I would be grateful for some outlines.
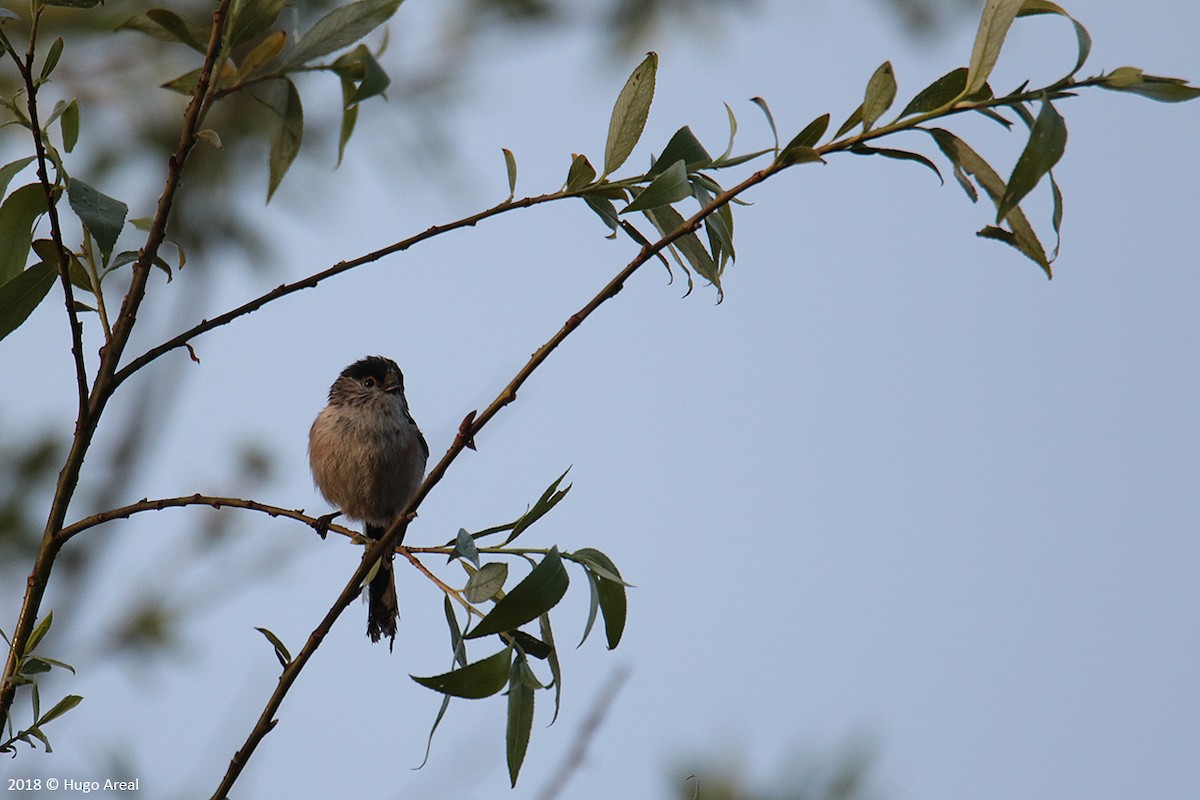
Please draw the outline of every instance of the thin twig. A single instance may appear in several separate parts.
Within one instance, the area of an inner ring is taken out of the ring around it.
[[[570,750],[558,769],[547,783],[539,795],[537,800],[554,800],[562,791],[570,779],[578,770],[583,763],[593,737],[603,722],[617,695],[629,676],[629,669],[620,667],[611,674],[582,723]]]

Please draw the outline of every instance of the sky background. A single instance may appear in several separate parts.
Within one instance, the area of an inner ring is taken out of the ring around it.
[[[569,465],[570,496],[520,540],[525,546],[600,547],[631,581],[627,635],[614,653],[596,635],[575,651],[587,615],[587,586],[578,569],[555,617],[565,676],[562,713],[549,729],[551,697],[543,692],[519,788],[506,788],[503,699],[452,702],[425,768],[416,772],[440,697],[406,677],[444,672],[449,656],[439,591],[398,564],[402,621],[395,653],[368,644],[358,604],[345,613],[297,683],[238,787],[238,796],[535,798],[574,743],[578,729],[615,671],[630,672],[563,797],[676,797],[688,770],[729,767],[761,791],[790,785],[808,767],[865,748],[877,796],[905,800],[1200,797],[1200,380],[1196,377],[1200,287],[1194,244],[1200,103],[1169,105],[1093,90],[1059,104],[1071,134],[1057,177],[1066,197],[1063,250],[1051,282],[1012,249],[973,236],[993,215],[915,164],[843,156],[789,171],[752,191],[736,212],[738,260],[725,274],[725,303],[649,264],[550,358],[427,499],[407,541],[424,545],[512,519]],[[202,361],[129,498],[240,492],[230,479],[239,445],[260,440],[277,458],[275,477],[254,499],[324,514],[307,472],[306,432],[338,370],[365,354],[382,353],[402,364],[412,410],[437,457],[469,410],[485,406],[533,351],[635,254],[577,201],[508,214],[302,292],[194,342]],[[147,664],[102,658],[103,643],[82,633],[49,650],[80,672],[53,685],[87,700],[50,730],[56,751],[0,764],[3,776],[105,778],[118,757],[151,798],[210,794],[273,687],[279,666],[254,626],[269,627],[296,651],[353,571],[360,551],[294,524],[249,515],[222,556],[189,568],[191,532],[211,510],[168,510],[90,532],[106,542],[87,608],[103,616],[140,580],[198,605],[179,652]],[[601,162],[611,103],[640,55],[614,62],[586,29],[495,46],[465,101],[445,118],[456,158],[449,181],[390,129],[386,107],[369,108],[341,171],[300,164],[261,219],[277,238],[261,271],[230,269],[209,303],[213,314],[277,285],[495,203],[507,194],[501,146],[517,155],[519,196],[558,189],[574,151]],[[935,38],[910,38],[873,4],[774,1],[704,27],[662,31],[647,42],[661,57],[655,106],[631,166],[644,163],[685,123],[716,154],[726,146],[726,101],[740,120],[739,149],[767,147],[770,135],[750,96],[768,99],[785,139],[826,110],[837,124],[853,110],[873,69],[890,58],[900,86],[899,103],[968,58],[977,20],[966,13]],[[1084,75],[1130,63],[1157,74],[1200,78],[1200,11],[1192,2],[1075,0],[1067,5],[1096,42]],[[42,376],[26,393],[3,392],[0,411],[14,429],[70,418],[71,396],[60,305],[48,302],[0,348],[3,373]],[[1076,42],[1066,21],[1045,17],[1017,22],[991,84],[1048,83],[1071,68]],[[951,125],[1006,175],[1024,141],[981,119]],[[392,49],[411,54],[430,47],[428,9],[410,0],[392,22]],[[1050,239],[1045,187],[1026,205],[1044,240]],[[231,574],[257,577],[227,597]],[[927,140],[894,140],[934,156]],[[18,585],[0,595],[15,610]]]

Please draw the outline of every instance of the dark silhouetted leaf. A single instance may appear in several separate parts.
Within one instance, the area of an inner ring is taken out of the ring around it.
[[[568,589],[569,579],[557,548],[553,548],[527,576],[509,591],[479,623],[467,633],[465,638],[470,639],[512,630],[538,617],[556,605]]]
[[[1062,156],[1067,142],[1067,131],[1065,123],[1050,101],[1043,101],[1040,111],[1031,129],[1029,139],[1014,168],[997,210],[997,225],[1033,190],[1044,175],[1052,169]]]
[[[287,667],[292,660],[289,650],[275,634],[266,628],[256,626],[256,630],[260,632],[272,645],[277,659],[282,667]]]
[[[303,132],[303,112],[299,94],[295,86],[289,79],[267,81],[262,92],[261,100],[273,113],[269,126],[270,138],[268,202],[272,197],[295,158],[301,145]]]
[[[104,265],[108,263],[114,246],[124,224],[128,209],[125,203],[101,193],[81,180],[72,177],[68,183],[68,198],[71,208],[90,232],[100,251]]]
[[[660,174],[619,213],[623,214],[665,206],[691,196],[691,189],[685,164],[682,160],[674,163]]]
[[[508,682],[513,649],[509,647],[489,657],[452,671],[437,676],[427,677],[410,676],[417,683],[446,695],[471,699],[478,699],[494,695],[501,691]]]
[[[518,656],[512,664],[509,684],[506,735],[506,759],[512,787],[515,787],[521,767],[525,758],[531,732],[534,713],[534,691],[541,686],[533,675],[526,658]]]
[[[22,273],[29,258],[29,252],[33,237],[33,227],[36,219],[47,210],[44,190],[40,184],[33,183],[22,186],[12,192],[0,205],[0,285]]]
[[[566,191],[577,191],[592,184],[596,177],[596,171],[584,154],[575,154],[570,165],[566,182]]]
[[[648,174],[653,175],[658,175],[678,162],[683,161],[688,171],[703,168],[712,163],[711,157],[687,125],[675,132],[666,147],[653,164]]]
[[[959,98],[965,89],[968,71],[966,67],[960,67],[941,77],[925,88],[912,99],[900,115],[902,118],[914,114],[926,113],[940,109]]]
[[[944,180],[937,166],[928,158],[918,153],[903,150],[888,148],[876,148],[860,144],[850,148],[849,152],[861,155],[878,155],[892,159],[912,161],[924,165],[934,172],[944,185]]]

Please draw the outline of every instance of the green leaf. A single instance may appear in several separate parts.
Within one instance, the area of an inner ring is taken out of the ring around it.
[[[43,725],[61,716],[69,711],[79,705],[83,698],[77,695],[67,695],[48,711],[37,720],[37,725]]]
[[[964,142],[953,134],[943,129],[927,129],[945,155],[954,163],[956,168],[974,176],[998,207],[1006,190],[1003,180],[988,163]],[[1016,248],[1041,267],[1048,277],[1052,277],[1052,270],[1044,249],[1024,214],[1018,207],[1008,213],[1006,220],[1012,230],[986,228],[976,234],[988,238],[1000,239]]]
[[[604,619],[608,649],[616,649],[622,636],[626,620],[627,610],[626,583],[621,576],[616,566],[609,557],[602,552],[593,548],[584,548],[571,554],[573,558],[584,563],[587,570],[595,585],[598,604]]]
[[[830,115],[826,113],[812,121],[785,146],[779,156],[780,161],[789,160],[795,155],[792,151],[799,148],[810,150],[816,146],[827,130],[830,122]]]
[[[299,94],[294,84],[288,79],[271,80],[265,84],[261,99],[273,113],[269,126],[270,139],[268,203],[297,156],[301,145],[303,130],[303,112]]]
[[[101,4],[102,0],[45,0],[46,5],[62,7],[79,8],[93,8]]]
[[[515,522],[510,534],[502,544],[506,545],[511,542],[562,500],[571,489],[571,484],[561,490],[557,489],[571,468],[568,468],[545,490],[534,506]]]
[[[605,148],[604,175],[610,174],[623,165],[640,139],[646,123],[654,95],[658,56],[651,51],[632,73],[618,96],[611,117]]]
[[[675,240],[673,247],[697,273],[707,280],[718,290],[718,303],[723,297],[723,291],[720,285],[720,273],[711,255],[705,248],[695,233],[691,231]],[[671,206],[662,206],[657,208],[647,209],[643,212],[664,237],[684,225],[686,220]]]
[[[440,675],[429,677],[409,676],[417,683],[446,695],[471,699],[478,699],[494,695],[502,690],[508,682],[513,649],[509,647],[484,659]]]
[[[683,161],[688,171],[707,167],[713,160],[688,126],[684,126],[674,134],[661,154],[654,162],[648,174],[653,175],[658,175],[665,171],[679,161]]]
[[[286,668],[292,660],[290,653],[287,648],[279,638],[271,631],[263,627],[254,627],[272,644],[276,656],[281,666]]]
[[[761,109],[767,120],[774,139],[774,151],[779,152],[779,140],[777,127],[769,107],[764,99],[756,96],[749,100]]]
[[[52,44],[48,51],[43,63],[40,73],[39,82],[45,82],[52,72],[60,60],[64,46],[64,41],[61,37],[57,37]]]
[[[476,568],[480,568],[480,558],[475,540],[465,528],[460,528],[455,540],[454,547],[447,559],[447,563],[457,558],[462,558],[474,564]]]
[[[1163,77],[1144,74],[1141,69],[1134,67],[1121,67],[1104,76],[1104,82],[1100,84],[1103,88],[1137,94],[1161,102],[1182,102],[1200,97],[1200,87],[1190,86],[1185,79]]]
[[[506,734],[506,759],[512,787],[515,787],[526,753],[532,728],[535,700],[533,691],[540,686],[532,672],[527,660],[523,655],[513,661],[509,682]]]
[[[28,675],[42,674],[48,672],[52,669],[51,665],[45,661],[37,657],[29,657],[23,661],[20,670],[21,674]]]
[[[53,611],[48,611],[45,617],[40,620],[31,632],[27,640],[22,656],[27,657],[34,652],[52,626],[53,620]]]
[[[72,99],[65,108],[61,116],[61,130],[64,150],[68,153],[72,152],[78,140],[79,130],[79,107],[77,101]]]
[[[941,109],[961,97],[965,90],[968,72],[968,68],[960,67],[939,78],[916,95],[903,110],[899,117],[903,118],[913,114],[927,113]]]
[[[35,160],[35,156],[29,156],[9,163],[0,168],[0,196],[4,196],[11,181],[17,174]]]
[[[455,662],[462,666],[467,666],[466,649],[461,630],[449,594],[444,596],[444,613],[450,633],[451,644]]]
[[[857,125],[862,122],[863,106],[861,103],[856,109],[838,129],[834,136],[835,139],[839,138],[848,132]]]
[[[1018,14],[1019,17],[1046,14],[1056,14],[1064,17],[1073,24],[1077,39],[1077,61],[1066,77],[1070,78],[1077,74],[1089,56],[1092,44],[1091,38],[1085,27],[1058,5],[1047,0],[1025,0]]]
[[[125,203],[103,194],[79,179],[70,178],[67,185],[69,204],[74,212],[88,229],[101,252],[103,263],[107,264],[118,237],[123,227],[128,209]]]
[[[567,191],[577,191],[592,184],[596,177],[596,171],[584,154],[574,154],[569,168],[565,186]]]
[[[478,624],[466,634],[465,638],[471,639],[512,630],[536,618],[556,605],[567,591],[569,579],[556,546],[533,569],[526,577],[510,590]]]
[[[555,708],[554,715],[550,723],[552,725],[556,721],[560,707],[562,684],[562,673],[551,625],[550,614],[543,614],[539,619],[540,631],[542,638],[550,648],[547,658],[551,672],[552,679],[555,690]]]
[[[493,598],[502,590],[508,575],[508,564],[499,562],[486,563],[470,576],[464,589],[464,595],[470,603],[479,603]]]
[[[282,51],[287,39],[286,33],[281,30],[275,31],[263,38],[261,42],[242,59],[237,68],[237,80],[242,80],[252,75],[256,70],[277,58]]]
[[[60,262],[60,253],[57,245],[51,239],[37,239],[32,242],[31,249],[46,267],[57,274]],[[68,252],[68,275],[71,282],[74,286],[90,293],[93,289],[91,278],[76,255]]]
[[[345,6],[337,7],[315,23],[299,40],[283,62],[283,68],[295,67],[353,44],[389,19],[395,12],[403,0],[360,0]]]
[[[616,208],[612,201],[607,198],[589,194],[582,196],[587,205],[591,208],[612,231],[608,238],[615,238],[620,222]]]
[[[620,213],[625,214],[631,212],[656,208],[670,204],[689,197],[691,192],[686,165],[679,159],[655,178]]]
[[[146,11],[146,17],[156,24],[169,34],[171,38],[202,54],[207,53],[207,47],[210,34],[209,28],[185,20],[174,12],[167,9],[153,8]]]
[[[46,211],[45,195],[41,184],[31,183],[14,190],[0,205],[0,284],[6,283],[22,272],[29,258],[35,220]]]
[[[337,166],[340,166],[343,160],[346,146],[354,131],[358,115],[359,106],[348,102],[356,88],[351,78],[345,75],[341,76],[344,100],[339,139]]]
[[[0,339],[4,338],[23,323],[49,292],[56,279],[56,273],[45,265],[38,262],[0,286]]]
[[[720,162],[728,158],[732,153],[738,126],[734,113],[728,103],[724,103],[727,114],[730,131],[727,147],[720,157],[715,161]]]
[[[1063,154],[1067,140],[1067,131],[1065,122],[1050,102],[1045,100],[1031,129],[1029,139],[1014,168],[997,211],[997,225],[1033,190],[1044,175],[1055,166]]]
[[[363,68],[363,76],[350,100],[354,104],[372,97],[382,95],[390,85],[391,80],[377,60],[365,46],[360,45],[356,50],[361,50],[360,57]]]
[[[230,37],[230,47],[237,47],[248,42],[271,26],[278,18],[284,5],[284,0],[249,0],[239,6],[233,21]],[[272,37],[284,32],[278,31],[272,34]]]
[[[1061,227],[1063,216],[1063,196],[1060,188],[1055,180],[1053,172],[1051,170],[1048,174],[1051,186],[1053,204],[1052,219],[1052,227],[1056,236],[1056,241],[1054,249],[1049,258],[1052,263],[1057,258],[1061,244]]]
[[[505,161],[506,170],[510,192],[509,197],[510,202],[515,196],[515,190],[517,178],[517,163],[514,154],[507,148],[502,148]]]
[[[976,36],[968,69],[968,73],[964,95],[971,95],[983,87],[994,68],[1009,30],[1025,0],[987,0]]]
[[[892,159],[912,161],[924,165],[934,172],[944,185],[944,180],[939,169],[930,159],[918,153],[898,149],[886,148],[876,148],[861,144],[850,147],[849,152],[860,155],[878,155]]]
[[[872,75],[866,88],[861,114],[864,132],[868,131],[874,124],[891,106],[894,101],[897,91],[897,86],[891,61],[885,61]]]

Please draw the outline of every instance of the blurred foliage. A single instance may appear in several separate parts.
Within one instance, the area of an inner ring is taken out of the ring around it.
[[[678,800],[873,800],[884,795],[873,786],[871,771],[874,753],[870,745],[861,741],[853,741],[832,752],[822,753],[800,751],[791,755],[775,777],[764,781],[761,776],[748,777],[744,766],[726,752],[719,757],[693,759],[692,763],[675,769],[672,785],[677,787],[674,797]]]

